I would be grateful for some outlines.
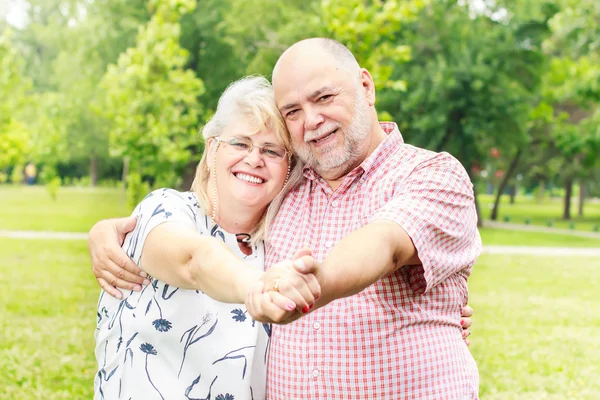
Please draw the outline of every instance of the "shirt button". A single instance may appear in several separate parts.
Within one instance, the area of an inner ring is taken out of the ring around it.
[[[339,201],[335,200],[331,202],[331,206],[333,207],[337,207],[338,206],[338,202]]]
[[[333,246],[333,242],[332,241],[328,241],[325,243],[325,247],[329,249],[330,248]]]
[[[319,371],[316,369],[312,371],[313,378],[314,376],[315,378],[319,376]]]
[[[319,330],[321,325],[319,324],[321,323],[316,322],[313,324],[313,328],[316,330]]]

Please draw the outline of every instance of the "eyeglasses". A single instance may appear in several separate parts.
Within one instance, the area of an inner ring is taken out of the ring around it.
[[[259,149],[259,153],[267,159],[278,163],[283,161],[288,153],[290,153],[285,147],[271,144],[267,144],[262,146],[254,145],[250,139],[239,137],[233,137],[225,139],[218,136],[214,138],[220,143],[226,143],[231,150],[232,154],[241,155],[245,155],[251,153],[254,148],[255,147]]]

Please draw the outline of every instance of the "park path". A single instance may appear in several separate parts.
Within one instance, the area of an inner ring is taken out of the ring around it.
[[[542,256],[587,256],[600,257],[600,248],[579,248],[557,247],[525,246],[509,246],[487,245],[483,249],[483,254],[525,255]],[[71,232],[32,231],[0,230],[0,238],[29,239],[75,240],[87,240],[87,233]]]
[[[557,233],[569,235],[574,236],[591,238],[600,239],[600,232],[590,232],[574,230],[562,228],[547,227],[534,225],[529,225],[509,223],[500,222],[496,221],[491,221],[487,220],[482,223],[484,227],[494,228],[508,230],[516,230],[534,232],[553,233]]]

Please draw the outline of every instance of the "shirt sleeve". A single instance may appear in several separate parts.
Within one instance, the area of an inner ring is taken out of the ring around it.
[[[137,223],[135,229],[126,236],[123,247],[127,254],[139,265],[142,250],[146,239],[151,230],[160,224],[166,222],[183,222],[195,228],[197,215],[191,206],[194,198],[192,193],[184,193],[171,189],[159,189],[148,194],[134,210],[132,215],[137,217]]]
[[[473,186],[465,170],[458,160],[446,153],[440,153],[418,164],[406,179],[396,185],[392,198],[371,217],[371,221],[384,219],[395,221],[406,231],[413,241],[422,264],[422,278],[410,282],[416,292],[426,292],[457,272],[464,270],[468,273],[481,251],[481,241],[477,226],[477,216],[474,199]]]

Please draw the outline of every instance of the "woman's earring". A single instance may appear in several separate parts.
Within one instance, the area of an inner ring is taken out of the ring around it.
[[[216,150],[215,153],[213,165],[213,208],[211,217],[214,223],[215,222],[216,224],[217,204],[217,190],[216,169],[216,165],[217,167],[216,158]]]

